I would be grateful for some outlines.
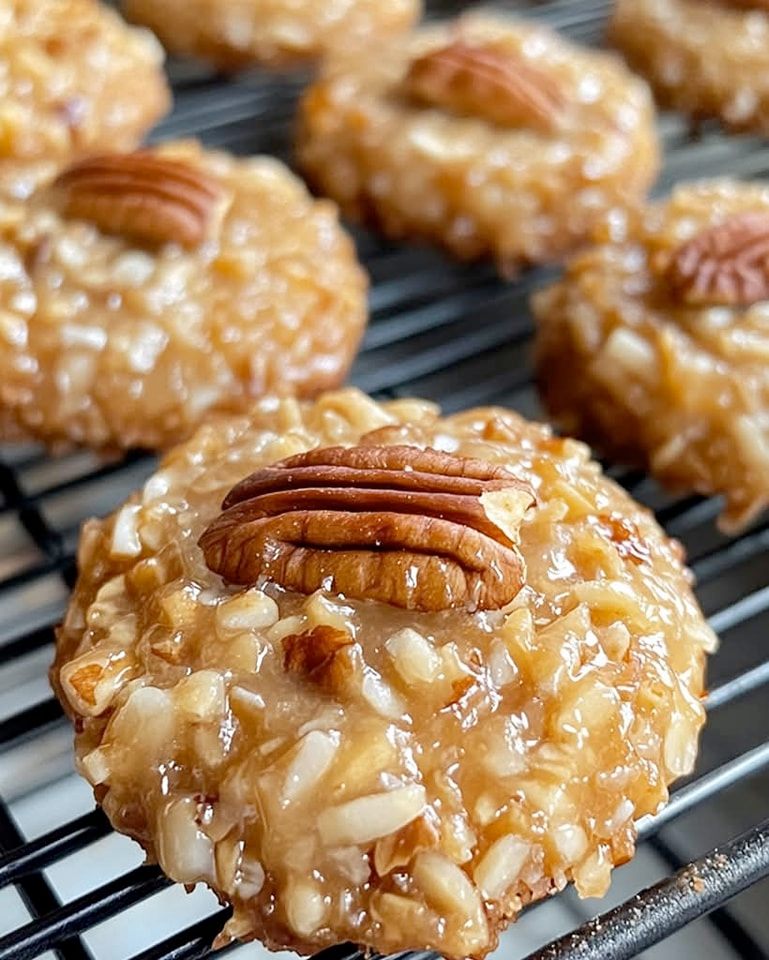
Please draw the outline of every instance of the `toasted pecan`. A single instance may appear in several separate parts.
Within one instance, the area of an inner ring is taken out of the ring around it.
[[[665,277],[675,298],[689,305],[716,305],[745,306],[769,298],[769,212],[750,212],[730,217],[719,224],[701,231],[675,251],[668,265]]]
[[[766,12],[769,12],[769,0],[725,0],[726,3],[744,10],[758,10]]]
[[[289,635],[283,638],[283,664],[286,671],[307,679],[333,694],[342,690],[352,674],[354,667],[347,650],[354,642],[350,634],[343,630],[326,625],[320,625],[303,632]]]
[[[215,235],[228,203],[227,193],[213,177],[197,166],[143,151],[93,157],[75,164],[63,172],[54,183],[54,190],[59,198],[61,211],[66,218],[87,220],[106,233],[121,235],[144,244],[155,246],[174,242],[186,248],[194,248]]]
[[[459,114],[475,116],[504,127],[523,127],[549,133],[558,127],[565,107],[565,99],[558,83],[551,75],[512,53],[492,46],[472,44],[458,38],[449,45],[428,52],[411,63],[405,82],[406,92],[418,102],[447,109]]]
[[[408,609],[437,610],[451,608],[488,609],[502,607],[516,595],[523,583],[525,565],[512,540],[488,516],[481,500],[482,495],[515,487],[528,505],[534,502],[533,490],[503,467],[411,446],[333,448],[313,450],[256,472],[236,486],[224,500],[222,513],[199,539],[208,566],[231,583],[246,584],[264,577],[306,594],[323,587],[353,598],[377,600]]]

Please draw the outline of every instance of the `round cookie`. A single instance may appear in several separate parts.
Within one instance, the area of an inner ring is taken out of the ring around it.
[[[372,221],[393,238],[416,237],[436,242],[460,258],[494,257],[504,272],[512,272],[522,264],[556,259],[583,237],[603,211],[644,193],[658,170],[658,153],[653,108],[647,86],[610,55],[577,47],[546,28],[530,23],[470,14],[453,23],[423,29],[410,38],[376,48],[341,51],[327,62],[320,78],[307,91],[301,105],[298,159],[318,191],[335,199],[349,216]]]
[[[76,727],[77,763],[116,829],[133,836],[178,883],[205,882],[235,909],[218,943],[258,937],[271,947],[309,953],[348,939],[385,953],[428,947],[452,958],[484,956],[523,906],[573,882],[584,897],[604,894],[613,867],[633,856],[636,820],[666,802],[669,782],[693,769],[701,724],[704,660],[715,641],[691,593],[680,546],[591,461],[586,447],[498,407],[443,417],[434,405],[416,399],[379,404],[352,389],[325,395],[315,403],[262,400],[249,413],[208,423],[164,460],[158,472],[110,518],[85,525],[79,549],[79,581],[58,638],[52,680]]]
[[[631,66],[648,79],[662,104],[689,113],[695,118],[716,117],[732,129],[769,133],[769,5],[763,0],[617,0],[610,26],[610,39],[624,54]]]
[[[263,393],[313,395],[343,381],[365,327],[367,282],[333,204],[312,199],[302,183],[274,158],[237,159],[182,141],[151,151],[93,158],[75,165],[25,204],[0,204],[0,294],[4,307],[0,320],[0,436],[7,440],[36,438],[51,444],[84,444],[99,448],[163,447],[187,437],[211,410],[241,410]]]
[[[735,529],[751,520],[769,501],[769,281],[766,254],[769,244],[769,186],[725,181],[679,186],[668,201],[648,208],[621,224],[617,219],[601,245],[576,255],[568,265],[563,279],[533,298],[538,325],[537,362],[545,405],[564,430],[582,436],[614,459],[643,464],[671,489],[723,495],[727,505],[721,521],[725,529]]]
[[[51,178],[61,166],[81,156],[101,150],[131,150],[141,141],[145,133],[170,108],[170,93],[162,71],[163,52],[151,33],[126,26],[114,11],[92,0],[6,0],[0,13],[0,63],[3,69],[0,84],[0,196],[23,198],[29,195],[36,185]]]
[[[337,44],[353,45],[406,31],[419,19],[422,0],[323,0],[163,0],[122,0],[122,7],[129,19],[151,28],[171,53],[182,55],[193,55],[211,61],[221,70],[230,71],[256,64],[280,68],[315,59]]]

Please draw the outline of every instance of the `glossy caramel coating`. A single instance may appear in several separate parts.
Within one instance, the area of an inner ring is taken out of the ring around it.
[[[151,28],[170,52],[179,55],[196,56],[210,61],[223,71],[231,71],[254,65],[283,68],[314,60],[335,46],[354,46],[405,32],[418,19],[421,12],[421,0],[265,0],[162,0],[122,0],[122,8],[129,19]]]
[[[424,27],[405,40],[377,45],[376,49],[350,48],[331,56],[302,99],[297,151],[300,165],[318,191],[337,200],[346,215],[372,223],[390,237],[422,239],[439,244],[461,259],[494,258],[504,273],[513,273],[524,264],[556,260],[579,243],[606,210],[644,195],[658,169],[658,149],[651,96],[645,83],[631,74],[615,56],[578,47],[552,31],[532,23],[472,13],[453,23]],[[443,71],[426,86],[423,68],[414,73],[414,64],[453,43],[450,62],[431,64]],[[473,63],[457,64],[459,45],[466,51],[481,48],[487,52],[475,66],[490,75],[472,77]],[[427,91],[435,104],[459,97],[454,109],[423,103]],[[500,101],[507,95],[511,101],[492,111],[485,104],[490,96]],[[542,110],[558,112],[543,129]],[[512,64],[507,74],[499,66],[508,55]],[[440,79],[450,86],[436,99]],[[532,90],[540,76],[542,89]],[[505,94],[505,84],[518,85]]]
[[[627,218],[614,217],[600,243],[573,257],[562,279],[534,297],[538,328],[536,352],[540,386],[547,409],[563,429],[586,440],[616,460],[644,466],[674,491],[724,495],[726,502],[721,524],[730,531],[744,526],[769,504],[769,444],[766,424],[769,417],[769,271],[761,252],[767,241],[755,233],[755,226],[769,223],[769,189],[763,184],[726,181],[680,185],[667,201],[653,205]],[[688,288],[673,267],[695,239],[705,240],[726,223],[728,231],[710,246],[721,251],[721,262],[711,252],[700,261],[698,285],[690,277]],[[740,225],[753,225],[753,232],[740,237]],[[763,284],[754,275],[763,263]]]
[[[114,230],[107,232],[88,220],[95,197],[81,186],[79,206],[58,186],[38,192],[28,204],[0,204],[1,243],[0,248],[0,436],[7,440],[37,438],[51,445],[82,444],[98,448],[165,447],[188,436],[212,410],[241,410],[266,392],[310,396],[342,382],[365,327],[367,281],[332,203],[312,200],[302,183],[278,161],[268,157],[240,159],[181,141],[160,147],[152,154],[191,166],[226,196],[227,205],[197,246],[190,248],[181,232],[178,243],[144,244],[120,234],[128,222],[118,206],[127,199],[111,187],[104,195],[115,211]],[[148,193],[144,227],[174,227],[174,202],[188,203],[173,180],[160,198]],[[110,220],[103,202],[96,209],[105,228]],[[154,188],[160,188],[162,177],[152,166]]]
[[[0,11],[0,196],[24,198],[39,184],[50,179],[61,166],[87,154],[103,150],[129,150],[135,147],[155,122],[171,108],[171,95],[163,73],[163,51],[150,32],[127,26],[114,11],[95,0],[1,0]]]
[[[216,420],[166,457],[157,473],[112,517],[86,525],[80,545],[78,582],[59,637],[52,679],[67,711],[77,723],[77,763],[116,829],[135,837],[177,882],[206,882],[235,907],[221,940],[258,937],[269,946],[311,953],[349,939],[385,953],[424,946],[452,958],[483,956],[524,905],[572,882],[585,897],[605,893],[613,866],[633,856],[636,820],[666,802],[669,782],[693,769],[701,724],[704,658],[715,642],[692,595],[680,547],[589,459],[587,448],[498,407],[441,417],[435,405],[413,399],[379,404],[353,389],[325,395],[314,404],[264,400],[245,415]],[[535,489],[538,502],[522,516],[497,503],[495,523],[516,528],[526,581],[512,603],[499,610],[424,612],[322,591],[301,595],[262,578],[250,586],[228,586],[210,570],[197,543],[235,483],[257,470],[313,448],[363,444],[429,447],[503,468]]]
[[[660,103],[687,113],[696,119],[715,117],[732,129],[769,133],[769,7],[760,10],[761,3],[735,0],[616,0],[609,30],[610,41],[622,51],[631,66],[650,82]]]

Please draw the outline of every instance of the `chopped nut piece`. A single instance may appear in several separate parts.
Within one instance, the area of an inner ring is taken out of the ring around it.
[[[697,753],[697,739],[693,736],[692,721],[680,714],[671,718],[669,728],[664,739],[664,759],[665,765],[671,776],[684,776],[692,772]]]
[[[310,597],[304,607],[304,611],[310,626],[328,626],[344,630],[349,630],[353,612],[350,607],[332,600],[325,596],[322,592],[318,591]]]
[[[574,871],[574,882],[580,896],[584,898],[604,896],[610,884],[611,862],[608,845],[602,843],[596,851],[589,855]]]
[[[514,835],[505,835],[496,840],[488,849],[476,867],[474,873],[474,879],[482,894],[488,900],[495,900],[501,897],[517,879],[531,851],[531,844]]]
[[[116,711],[108,727],[106,741],[114,740],[130,751],[136,751],[136,761],[150,765],[164,755],[168,742],[174,737],[175,719],[171,694],[167,691],[151,686],[134,688],[124,703]]]
[[[217,670],[199,670],[180,680],[174,692],[176,706],[185,712],[192,722],[218,720],[224,715],[225,705],[225,691],[223,677]]]
[[[110,771],[109,759],[106,751],[102,748],[97,748],[86,755],[79,761],[79,767],[85,775],[89,782],[95,786],[105,783],[109,779]]]
[[[141,505],[132,504],[123,507],[116,516],[112,535],[111,552],[113,556],[122,557],[135,557],[141,553],[142,547],[138,532],[138,515],[141,510]]]
[[[492,644],[489,656],[489,671],[492,682],[499,689],[514,681],[518,673],[518,669],[505,644],[501,639],[495,639]]]
[[[307,618],[303,616],[296,615],[282,618],[269,629],[266,632],[267,639],[274,643],[282,640],[291,634],[296,634],[304,632],[302,628],[307,627]]]
[[[214,854],[214,844],[196,824],[196,802],[192,797],[169,802],[160,815],[158,827],[159,834],[158,857],[164,872],[179,883],[195,883],[199,881],[212,881],[215,873]]]
[[[512,724],[502,717],[492,717],[485,727],[485,742],[482,742],[479,757],[485,770],[495,778],[503,780],[521,773],[526,769],[527,763],[522,740]]]
[[[370,667],[365,667],[361,683],[361,695],[380,715],[396,720],[406,721],[407,715],[407,707],[405,701],[397,695],[393,689],[385,682],[379,674]]]
[[[238,840],[235,836],[221,838],[223,839],[216,843],[214,855],[217,880],[224,890],[232,894],[237,886],[239,868],[244,844],[242,840]]]
[[[286,914],[291,929],[301,937],[310,937],[322,923],[326,913],[326,905],[321,892],[315,885],[307,881],[299,881],[290,885],[286,897]]]
[[[374,866],[379,876],[384,876],[395,869],[408,865],[419,851],[437,847],[440,839],[440,833],[430,812],[426,812],[398,831],[378,840],[374,850]]]
[[[96,702],[95,691],[104,674],[104,666],[93,662],[85,664],[74,670],[70,669],[65,678],[71,690],[72,698],[78,700],[80,705],[84,703],[91,707],[95,706]]]
[[[101,647],[85,653],[65,666],[60,675],[62,686],[71,705],[85,716],[98,716],[107,710],[117,694],[129,680],[133,669],[131,663],[122,650],[112,647]]]
[[[413,879],[424,894],[427,900],[435,909],[445,913],[460,927],[462,940],[468,953],[482,950],[488,942],[489,935],[487,922],[479,894],[465,872],[442,854],[434,851],[425,851],[417,854],[412,871]]]
[[[247,630],[255,630],[275,624],[279,618],[278,606],[273,599],[257,588],[253,588],[242,592],[217,605],[216,612],[216,621],[217,631],[223,634],[232,633]]]
[[[284,667],[286,671],[302,676],[332,693],[343,690],[354,671],[354,666],[347,653],[347,648],[354,644],[349,633],[330,626],[319,626],[299,634],[293,634],[283,637]]]
[[[318,826],[323,842],[330,846],[362,844],[396,832],[421,814],[426,804],[426,793],[422,785],[414,784],[392,790],[362,797],[323,811],[318,818]]]
[[[440,672],[442,661],[440,656],[429,641],[421,634],[410,628],[406,628],[391,635],[385,643],[385,647],[392,658],[395,668],[407,684],[422,683],[432,683]]]
[[[563,824],[556,828],[553,834],[553,841],[559,853],[567,864],[576,864],[581,860],[588,848],[588,839],[583,828],[576,824]]]
[[[282,794],[283,801],[292,802],[304,796],[315,787],[332,764],[338,748],[338,737],[315,730],[305,735],[300,742],[286,774]]]

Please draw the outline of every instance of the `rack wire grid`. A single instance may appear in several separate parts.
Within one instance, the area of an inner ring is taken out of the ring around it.
[[[53,645],[52,626],[61,615],[75,574],[73,556],[80,522],[88,515],[110,511],[153,470],[154,458],[141,452],[108,462],[84,450],[54,461],[28,445],[0,451],[0,960],[25,960],[39,956],[69,960],[189,960],[203,958],[227,914],[208,891],[199,890],[187,898],[154,867],[143,865],[138,847],[113,832],[72,768],[71,732],[46,682]],[[566,893],[526,913],[502,940],[499,957],[545,960],[621,960],[656,946],[648,956],[671,958],[699,954],[707,960],[768,959],[769,791],[769,718],[764,703],[769,681],[769,523],[766,519],[732,540],[718,534],[713,524],[719,502],[695,497],[672,500],[640,472],[611,470],[616,479],[654,510],[667,531],[683,540],[698,579],[700,600],[723,644],[711,663],[708,723],[696,776],[677,788],[663,813],[640,824],[641,846],[633,863],[616,872],[608,912],[592,920],[594,907]],[[531,324],[527,303],[531,291],[553,274],[551,270],[533,270],[513,284],[502,284],[490,266],[457,266],[431,250],[397,247],[357,230],[359,251],[372,276],[372,322],[351,381],[380,397],[418,395],[439,400],[447,410],[485,403],[506,404],[530,416],[539,415],[528,356]],[[304,77],[281,78],[250,74],[226,81],[191,63],[170,63],[177,105],[154,139],[196,135],[212,146],[240,153],[268,152],[290,159],[291,117]],[[724,136],[715,127],[692,132],[682,117],[663,115],[659,124],[667,157],[658,192],[681,178],[725,174],[750,177],[769,173],[769,144],[757,138]],[[600,43],[609,0],[557,0],[498,4],[550,23],[581,42]],[[467,3],[434,3],[430,15],[455,13]],[[355,948],[342,946],[326,952],[327,960],[353,958]],[[241,957],[263,957],[262,947],[254,944],[232,948]],[[669,935],[707,913],[676,938]],[[536,949],[561,932],[562,938]]]

